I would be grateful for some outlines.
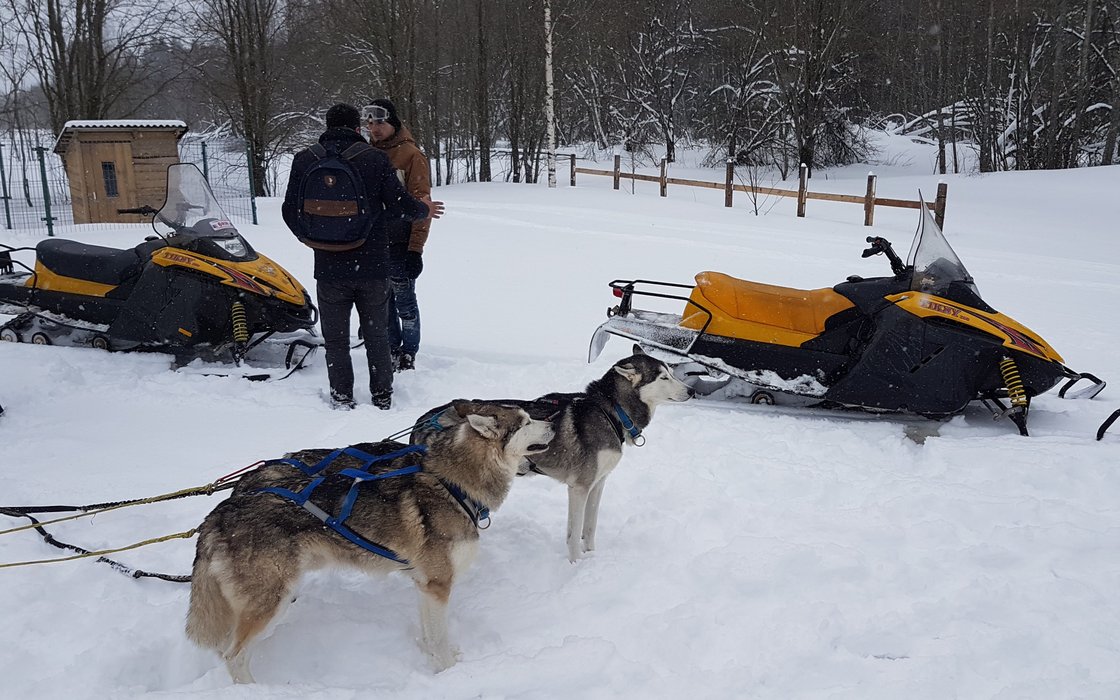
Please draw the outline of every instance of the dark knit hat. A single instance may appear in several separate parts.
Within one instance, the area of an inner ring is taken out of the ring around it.
[[[344,103],[340,103],[331,107],[326,113],[326,125],[327,129],[339,127],[353,129],[359,128],[360,124],[360,113],[354,106]]]
[[[387,98],[379,98],[372,101],[370,105],[376,105],[384,108],[388,113],[388,117],[385,121],[398,130],[401,128],[402,124],[397,113],[395,105]]]

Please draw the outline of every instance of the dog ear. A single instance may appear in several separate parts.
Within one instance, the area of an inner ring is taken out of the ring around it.
[[[472,428],[485,438],[492,440],[500,439],[501,435],[496,419],[492,417],[478,415],[474,413],[466,414],[466,419]]]
[[[456,414],[459,419],[464,419],[470,414],[475,412],[475,403],[469,400],[463,399],[457,399],[451,402],[450,409]]]
[[[635,343],[633,346],[633,353],[631,354],[638,355],[644,355],[646,354],[639,344]]]
[[[614,365],[613,370],[636,386],[641,378],[640,371],[630,364],[624,364],[622,365]]]

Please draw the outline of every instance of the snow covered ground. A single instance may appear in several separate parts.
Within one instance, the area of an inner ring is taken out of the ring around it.
[[[182,632],[189,587],[157,580],[132,580],[89,560],[0,571],[0,672],[4,697],[400,698],[1120,698],[1120,431],[1094,442],[1094,428],[1120,404],[1120,237],[1120,167],[1087,170],[950,177],[946,233],[989,303],[1039,332],[1074,366],[1115,382],[1095,401],[1072,402],[1045,395],[1032,406],[1030,439],[978,409],[949,421],[921,443],[914,422],[792,415],[698,401],[661,408],[641,449],[629,449],[605,491],[596,553],[572,566],[564,554],[565,488],[542,477],[520,480],[482,539],[479,559],[452,596],[451,634],[463,653],[459,665],[433,676],[419,650],[415,593],[407,579],[328,573],[308,578],[298,599],[256,650],[254,687],[233,687],[219,659],[190,645]],[[332,413],[320,397],[327,382],[322,364],[274,385],[172,373],[164,357],[0,344],[0,504],[83,503],[152,495],[207,483],[248,463],[299,448],[340,446],[393,434],[431,407],[455,397],[522,397],[579,389],[630,349],[615,339],[594,365],[584,364],[589,336],[613,301],[605,282],[634,277],[686,282],[706,268],[789,287],[829,287],[850,274],[885,274],[886,260],[859,258],[867,234],[883,235],[905,253],[917,219],[914,211],[878,209],[874,229],[863,228],[860,206],[810,201],[808,218],[795,218],[793,200],[779,200],[765,217],[723,207],[721,192],[671,187],[667,200],[640,184],[636,195],[610,190],[610,179],[582,176],[576,189],[505,184],[457,185],[437,190],[449,213],[435,225],[419,284],[425,339],[416,371],[399,376],[392,412],[364,405],[352,413]],[[215,504],[203,497],[122,510],[52,528],[61,539],[98,549],[189,529]],[[282,227],[277,200],[261,202],[262,226],[242,228],[256,246],[312,286],[311,255]],[[879,195],[910,198],[936,189],[929,150],[905,145],[880,171]],[[188,573],[194,544],[177,540],[119,555],[129,565],[173,573]],[[0,563],[60,556],[31,532],[0,536]],[[862,193],[866,166],[818,173],[815,190]],[[142,229],[83,233],[90,243],[133,246]],[[32,244],[38,236],[0,231],[0,243]],[[24,522],[0,517],[0,530]]]

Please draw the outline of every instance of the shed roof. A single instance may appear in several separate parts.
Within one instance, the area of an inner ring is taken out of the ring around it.
[[[55,153],[64,154],[74,133],[86,131],[125,130],[143,130],[170,131],[175,133],[176,138],[180,138],[187,130],[187,124],[180,120],[159,120],[128,119],[124,120],[72,120],[65,123],[57,139],[53,149]]]

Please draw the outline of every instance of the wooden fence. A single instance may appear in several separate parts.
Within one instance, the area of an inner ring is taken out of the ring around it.
[[[577,167],[575,154],[570,154],[570,184],[575,187],[577,173],[613,177],[613,189],[618,190],[622,179],[627,179],[659,183],[661,197],[667,197],[668,184],[721,190],[725,191],[725,207],[733,207],[733,196],[736,191],[750,194],[797,198],[797,217],[805,217],[807,199],[860,204],[864,207],[864,226],[873,226],[875,207],[880,206],[916,209],[921,207],[921,201],[876,197],[876,175],[868,174],[866,193],[862,196],[814,192],[808,191],[808,168],[801,164],[798,190],[792,190],[734,184],[734,163],[727,162],[725,183],[667,177],[667,161],[662,158],[659,176],[621,172],[621,155],[614,155],[614,171]],[[934,213],[938,226],[943,227],[947,194],[947,185],[939,182],[935,202],[926,204]]]

